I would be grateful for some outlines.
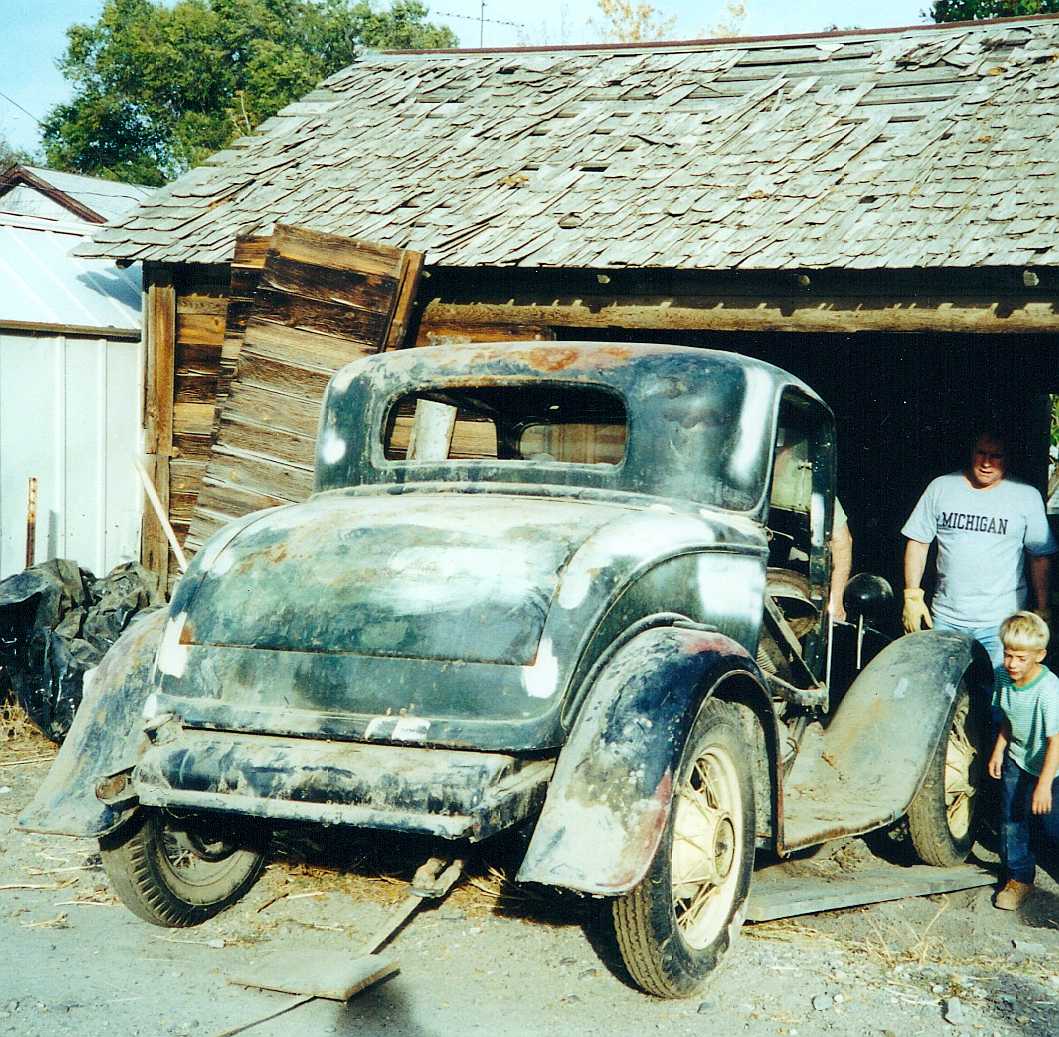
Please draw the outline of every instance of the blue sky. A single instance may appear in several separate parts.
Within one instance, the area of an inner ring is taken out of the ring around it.
[[[104,0],[0,0],[0,134],[15,146],[35,151],[40,141],[35,120],[68,96],[67,86],[54,64],[65,48],[65,29],[73,23],[94,21]],[[515,0],[486,0],[484,25],[480,24],[481,0],[427,0],[432,20],[449,25],[459,36],[462,45],[477,46],[482,31],[486,47],[536,43],[574,43],[600,39],[589,20],[599,12],[595,0],[533,0],[532,4]],[[741,33],[751,35],[816,32],[832,24],[870,28],[916,24],[927,20],[922,13],[929,5],[927,0],[890,0],[883,11],[875,0],[748,0]],[[663,14],[677,18],[673,38],[693,38],[711,34],[710,29],[727,19],[724,0],[659,0],[654,6]]]

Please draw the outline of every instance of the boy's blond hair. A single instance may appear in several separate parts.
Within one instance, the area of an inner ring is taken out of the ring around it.
[[[1042,618],[1030,611],[1019,611],[1006,619],[1001,625],[999,631],[1000,639],[1004,646],[1014,651],[1033,651],[1046,650],[1050,636],[1049,628]]]

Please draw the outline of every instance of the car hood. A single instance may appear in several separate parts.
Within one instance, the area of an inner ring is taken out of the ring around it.
[[[565,563],[594,532],[629,510],[616,505],[493,495],[493,494],[320,495],[305,503],[266,512],[237,532],[221,549],[208,546],[197,558],[170,606],[182,645],[218,645],[316,653],[334,653],[522,665],[533,661]]]

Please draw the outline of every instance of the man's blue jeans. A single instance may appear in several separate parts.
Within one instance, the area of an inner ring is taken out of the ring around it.
[[[1025,771],[1005,755],[1001,778],[1002,823],[1001,828],[1001,856],[1007,878],[1030,884],[1034,883],[1036,863],[1031,847],[1031,827],[1039,830],[1053,855],[1059,852],[1059,778],[1053,784],[1053,800],[1051,813],[1044,815],[1033,815],[1031,809],[1032,796],[1039,777]]]
[[[1002,665],[1003,659],[1003,646],[999,636],[999,623],[994,625],[976,628],[960,627],[937,618],[934,625],[934,629],[941,630],[949,630],[969,635],[979,641],[988,653],[994,669]]]

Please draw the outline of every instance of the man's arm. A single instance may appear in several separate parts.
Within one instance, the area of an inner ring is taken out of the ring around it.
[[[904,574],[905,584],[902,620],[905,631],[910,633],[919,630],[923,626],[932,627],[932,618],[925,602],[921,582],[925,571],[927,558],[930,544],[909,538],[907,541],[904,562]]]
[[[1049,609],[1049,584],[1052,555],[1028,555],[1028,569],[1035,607],[1039,611]]]
[[[1040,775],[1031,800],[1031,810],[1033,814],[1038,815],[1049,814],[1052,809],[1052,785],[1059,767],[1059,734],[1054,734],[1048,740],[1048,744]]]
[[[847,618],[843,600],[843,595],[851,573],[853,549],[853,539],[847,522],[833,530],[831,541],[831,559],[832,565],[829,602],[829,611],[835,621],[843,621]]]
[[[906,589],[919,589],[925,570],[930,545],[910,538],[907,541],[904,559],[904,577]]]

